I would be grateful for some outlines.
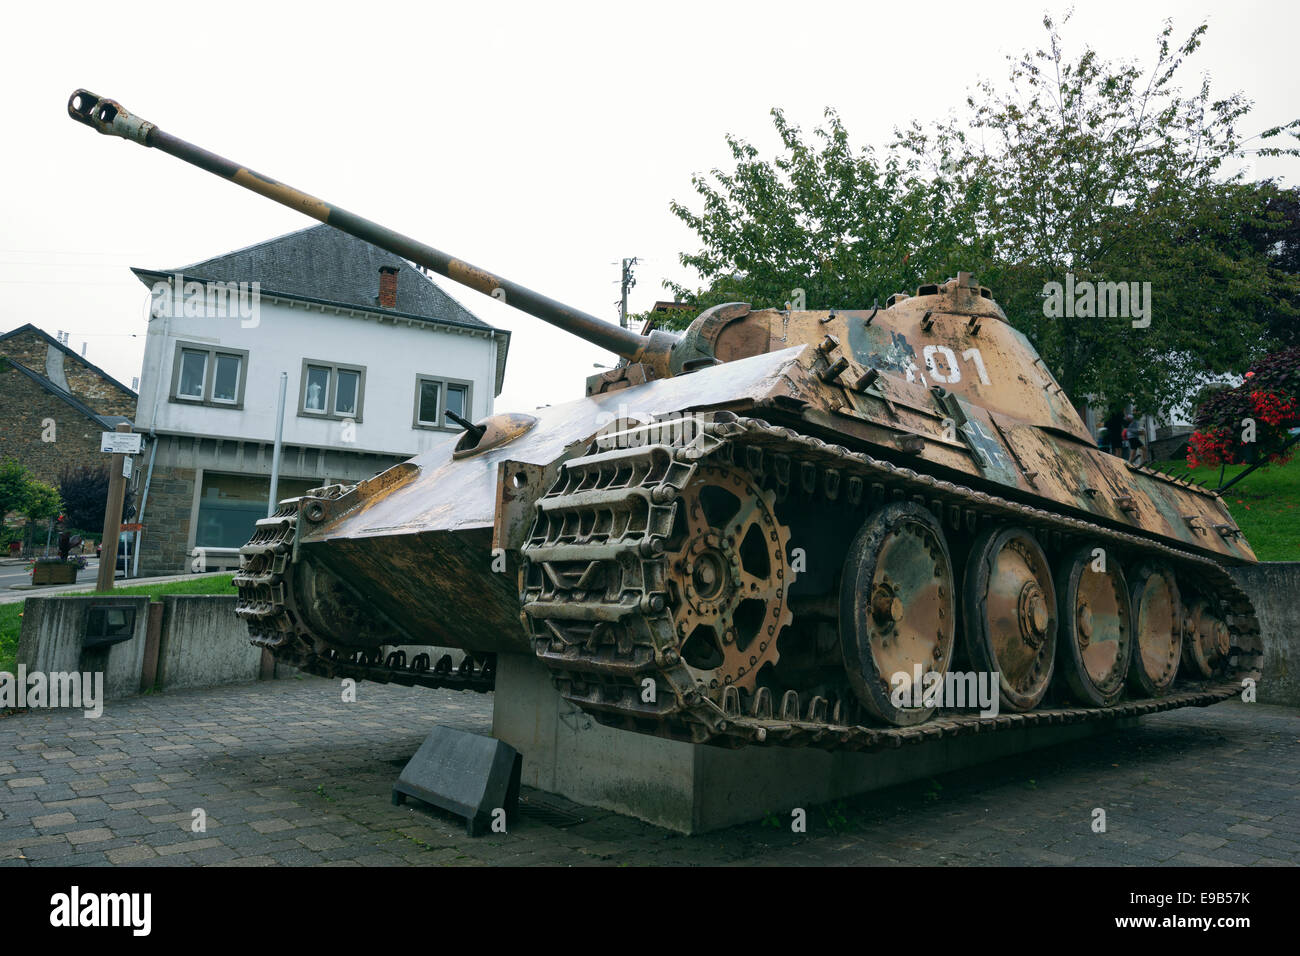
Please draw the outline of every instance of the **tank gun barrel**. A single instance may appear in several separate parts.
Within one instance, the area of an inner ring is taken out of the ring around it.
[[[633,362],[647,359],[647,350],[662,353],[677,337],[664,333],[642,336],[553,299],[353,213],[347,211],[181,139],[130,113],[116,101],[79,89],[71,95],[67,108],[71,117],[106,135],[117,136],[161,151],[386,250],[567,331]]]

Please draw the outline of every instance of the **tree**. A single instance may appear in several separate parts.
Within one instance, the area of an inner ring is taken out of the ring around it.
[[[62,505],[58,490],[50,485],[32,478],[29,482],[27,497],[22,506],[21,510],[26,519],[26,535],[29,545],[35,541],[37,528],[59,515]]]
[[[59,515],[62,507],[62,502],[57,488],[43,482],[32,480],[30,484],[28,498],[22,509],[24,515],[31,524],[47,521]]]
[[[778,108],[770,112],[783,149],[774,160],[760,159],[756,147],[730,134],[726,138],[736,165],[732,173],[714,169],[710,176],[694,176],[691,183],[703,202],[699,213],[676,201],[670,210],[701,238],[703,249],[679,256],[682,263],[698,272],[707,285],[693,290],[674,282],[666,284],[677,296],[701,308],[725,301],[745,300],[757,307],[782,307],[802,295],[805,308],[859,307],[883,300],[893,293],[914,288],[928,276],[955,271],[962,260],[962,245],[973,233],[970,202],[955,196],[949,180],[924,174],[922,157],[890,149],[880,159],[872,148],[854,149],[838,114],[829,109],[809,142]]]
[[[773,113],[783,150],[774,161],[761,160],[752,145],[728,136],[736,168],[691,181],[703,202],[699,213],[673,202],[671,210],[698,234],[704,248],[680,256],[706,283],[699,291],[668,285],[699,305],[739,298],[761,306],[783,305],[796,287],[806,289],[808,308],[860,306],[967,269],[991,288],[1013,324],[1025,332],[1071,396],[1133,401],[1142,411],[1163,412],[1183,401],[1205,373],[1241,373],[1296,321],[1300,279],[1295,270],[1294,192],[1245,180],[1241,164],[1252,155],[1296,157],[1300,152],[1275,142],[1300,130],[1300,119],[1246,137],[1239,131],[1252,106],[1241,94],[1215,99],[1205,79],[1187,96],[1178,85],[1186,61],[1203,42],[1205,23],[1175,47],[1168,21],[1157,37],[1152,68],[1106,61],[1090,46],[1068,58],[1058,25],[1045,16],[1046,44],[1011,59],[1008,84],[981,83],[968,98],[966,119],[906,127],[879,157],[872,149],[854,151],[834,111],[809,146],[778,110]],[[1150,282],[1150,323],[1139,314],[1101,319],[1075,312],[1050,317],[1043,301],[1051,283],[1065,283],[1067,274],[1082,282]]]
[[[30,474],[22,464],[13,459],[9,459],[0,464],[0,523],[12,512],[17,512],[22,510],[29,496],[31,479]]]
[[[1207,28],[1202,23],[1176,48],[1168,20],[1157,38],[1153,68],[1110,63],[1088,46],[1070,60],[1056,24],[1046,16],[1047,47],[1012,59],[1008,91],[1002,92],[986,81],[969,100],[968,129],[949,124],[941,130],[949,142],[980,142],[962,155],[957,179],[986,184],[976,224],[992,243],[993,260],[979,268],[1012,319],[1033,341],[1068,393],[1131,397],[1140,408],[1162,412],[1184,399],[1199,373],[1240,372],[1260,355],[1268,337],[1265,317],[1273,306],[1286,309],[1300,291],[1300,278],[1272,270],[1268,255],[1242,238],[1245,229],[1277,227],[1268,213],[1266,189],[1246,183],[1240,165],[1250,155],[1298,155],[1294,148],[1246,145],[1253,140],[1267,143],[1300,127],[1300,119],[1246,139],[1238,130],[1252,106],[1240,93],[1215,100],[1206,79],[1188,96],[1178,87],[1179,70],[1200,45]],[[1068,272],[1078,280],[1150,282],[1153,300],[1150,326],[1137,327],[1121,318],[1046,317],[1041,296],[1047,282],[1062,282]]]
[[[70,527],[89,532],[98,532],[102,527],[107,506],[109,481],[108,467],[96,466],[65,467],[60,475],[59,490],[63,501],[66,522]]]

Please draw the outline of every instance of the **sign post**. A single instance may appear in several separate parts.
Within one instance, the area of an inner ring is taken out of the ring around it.
[[[109,591],[113,589],[119,541],[121,517],[125,494],[128,453],[139,453],[141,436],[137,433],[132,433],[130,424],[124,422],[116,425],[116,432],[103,432],[101,442],[101,451],[114,452],[109,471],[110,476],[96,591]]]

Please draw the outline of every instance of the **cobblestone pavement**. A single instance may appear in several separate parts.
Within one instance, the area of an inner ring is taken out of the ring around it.
[[[1010,758],[808,811],[808,833],[789,833],[789,808],[774,808],[769,820],[698,837],[683,837],[625,817],[525,791],[529,805],[509,833],[469,839],[457,818],[389,803],[392,782],[434,722],[478,733],[490,729],[491,696],[361,684],[357,704],[341,705],[338,683],[303,678],[110,702],[97,722],[73,712],[29,712],[0,717],[0,866],[55,864],[97,865],[600,864],[620,865],[979,864],[1295,865],[1300,862],[1300,715],[1295,710],[1240,702],[1172,711],[1143,719],[1139,727]],[[1094,807],[1106,809],[1107,833],[1094,833],[1090,827]],[[207,832],[190,831],[195,807],[207,812]]]

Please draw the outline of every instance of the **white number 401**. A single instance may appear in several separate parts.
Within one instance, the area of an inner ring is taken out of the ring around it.
[[[923,350],[924,363],[934,381],[949,384],[959,383],[961,379],[961,370],[955,353],[948,346],[936,345],[926,345]],[[961,359],[973,363],[981,385],[989,385],[990,381],[979,348],[972,348],[961,352]],[[941,371],[936,362],[936,357],[941,357],[946,368]]]

